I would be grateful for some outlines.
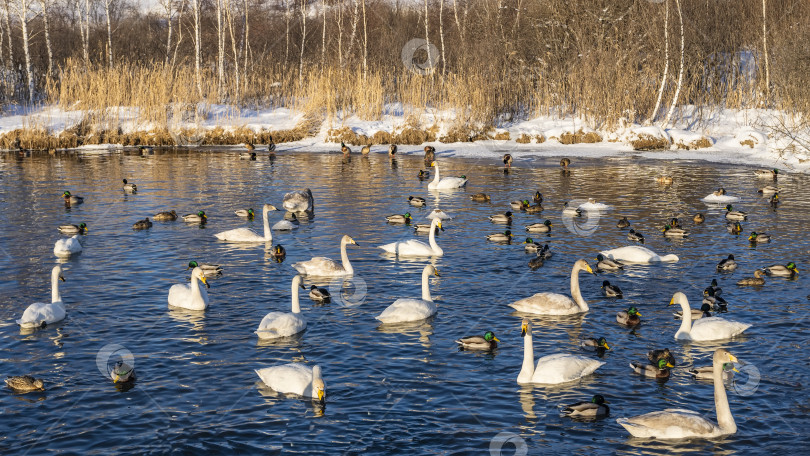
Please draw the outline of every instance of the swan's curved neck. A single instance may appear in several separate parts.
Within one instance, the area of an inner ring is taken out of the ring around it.
[[[431,272],[431,266],[427,266],[423,271],[422,276],[422,300],[432,302],[432,298],[430,293],[429,284],[429,280]]]
[[[345,271],[349,274],[353,274],[353,268],[350,262],[348,257],[346,248],[347,244],[347,240],[342,238],[340,247],[341,253],[341,257],[342,265]]]
[[[191,290],[192,302],[203,299],[200,289],[200,283],[199,279],[196,275],[192,274],[191,279]]]
[[[679,302],[682,308],[682,322],[678,330],[675,335],[676,339],[683,335],[689,336],[691,331],[692,318],[691,311],[688,300],[684,295],[679,298]]]
[[[443,251],[439,245],[437,244],[435,239],[436,227],[438,226],[439,220],[438,218],[434,218],[431,224],[429,235],[429,244],[434,253],[438,255],[443,255]]]
[[[437,184],[440,180],[440,173],[438,164],[437,163],[434,165],[434,169],[435,173],[433,183]]]
[[[263,209],[263,218],[264,240],[267,241],[272,241],[272,232],[270,228],[268,216],[269,209]]]
[[[61,296],[59,292],[59,282],[60,270],[54,269],[52,273],[52,303],[60,302],[62,300]]]
[[[714,388],[714,393],[715,403],[718,425],[723,434],[733,434],[737,432],[737,427],[730,410],[725,386],[723,382],[723,364],[722,360],[714,360],[713,366]]]
[[[291,291],[292,299],[291,307],[292,313],[297,314],[301,312],[300,308],[299,295],[299,289],[301,281],[300,276],[296,276],[292,281],[292,287]]]
[[[528,332],[524,337],[524,357],[522,367],[518,377],[518,383],[529,383],[534,374],[534,364],[533,345],[533,341],[531,332]]]
[[[572,270],[570,281],[570,284],[572,297],[583,313],[589,310],[589,307],[586,301],[582,298],[579,282],[579,271],[581,270],[580,266],[575,264]]]

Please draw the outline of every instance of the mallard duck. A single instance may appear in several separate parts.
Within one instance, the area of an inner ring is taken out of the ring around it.
[[[328,289],[324,288],[320,288],[315,285],[311,285],[309,295],[310,299],[314,301],[323,303],[331,301],[331,295]]]
[[[672,228],[682,228],[682,227],[678,218],[677,217],[673,217],[669,220],[668,225]]]
[[[174,210],[170,210],[172,211],[156,213],[153,217],[153,220],[158,221],[173,221],[177,219],[177,214]]]
[[[410,213],[408,213],[401,215],[398,214],[386,216],[386,220],[388,223],[399,224],[409,224],[413,219]]]
[[[508,224],[512,223],[512,211],[507,211],[506,213],[493,215],[488,217],[491,222],[495,223]]]
[[[133,193],[137,192],[137,185],[133,183],[128,183],[127,179],[123,179],[123,191]]]
[[[764,274],[761,270],[754,270],[754,278],[745,278],[738,281],[736,285],[743,286],[761,286],[765,284],[765,279],[763,278]]]
[[[780,198],[778,193],[775,194],[770,197],[769,202],[769,203],[772,208],[777,208],[780,202]]]
[[[665,379],[670,377],[670,368],[675,367],[665,359],[660,359],[655,366],[639,363],[630,363],[630,366],[636,373],[646,377],[660,379]]]
[[[769,243],[771,240],[771,236],[764,233],[759,233],[752,231],[748,238],[749,242],[753,244],[765,243]]]
[[[537,223],[525,226],[526,231],[533,233],[546,233],[550,232],[553,226],[550,220],[546,220],[542,223]]]
[[[436,236],[440,234],[440,230],[438,226],[434,226],[431,224],[416,224],[414,226],[416,234],[430,234],[432,227]],[[441,231],[445,231],[442,227]]]
[[[70,191],[65,191],[63,194],[63,198],[65,203],[69,205],[72,204],[80,204],[84,202],[84,198],[80,196],[74,195],[72,195]]]
[[[659,184],[668,185],[672,184],[673,182],[673,178],[669,176],[658,176],[656,180]]]
[[[431,163],[435,161],[435,148],[432,146],[425,146],[424,149],[425,154],[424,156],[424,160],[426,164],[427,164]]]
[[[677,364],[674,357],[668,348],[663,349],[656,349],[652,350],[647,353],[647,358],[652,364],[657,365],[659,360],[663,359],[674,366]]]
[[[742,233],[743,229],[743,228],[739,221],[735,221],[737,222],[727,224],[727,229],[730,234],[734,234],[737,235]]]
[[[709,305],[713,310],[722,312],[726,312],[728,304],[726,300],[717,294],[713,288],[709,287],[703,291],[703,304]]]
[[[483,336],[471,336],[458,339],[454,341],[460,345],[459,349],[474,350],[491,350],[496,348],[498,342],[500,342],[492,331],[486,331]]]
[[[409,196],[408,199],[410,205],[417,207],[422,207],[426,206],[426,202],[425,198],[412,196]]]
[[[250,152],[255,151],[255,145],[252,143],[247,142],[245,143],[244,144],[245,148]]]
[[[64,234],[86,234],[88,231],[87,225],[83,222],[78,225],[68,224],[60,225],[57,230]]]
[[[630,307],[625,311],[620,311],[617,315],[616,319],[618,323],[628,326],[635,326],[641,323],[640,317],[641,315],[635,307]]]
[[[604,337],[597,338],[587,338],[583,340],[581,344],[582,348],[596,351],[597,350],[610,350],[610,348]]]
[[[390,144],[388,149],[388,153],[390,157],[394,157],[398,150],[397,145],[394,144]]]
[[[778,173],[779,173],[777,169],[772,169],[774,170],[756,170],[754,171],[756,176],[762,178],[771,178],[775,179],[778,177]]]
[[[182,217],[184,222],[192,222],[203,223],[207,221],[207,217],[204,211],[198,211],[197,213],[187,214]]]
[[[43,380],[35,378],[29,375],[24,375],[22,376],[10,376],[5,379],[5,382],[8,387],[16,392],[23,393],[35,391],[45,391]]]
[[[630,225],[630,223],[626,216],[624,217],[618,221],[616,225],[618,227],[617,228],[621,229],[628,228]]]
[[[506,168],[511,168],[511,165],[513,161],[513,158],[510,153],[509,155],[508,153],[503,156],[503,162]]]
[[[479,202],[488,202],[492,201],[490,195],[483,193],[479,193],[475,194],[470,196],[470,197],[472,201]]]
[[[571,162],[572,161],[568,158],[562,158],[560,162],[560,165],[562,168],[567,170]]]
[[[537,203],[539,204],[543,202],[543,197],[541,193],[542,192],[536,191],[533,197],[533,202]]]
[[[491,234],[487,235],[487,240],[497,242],[510,242],[513,236],[511,232],[508,230],[502,233]]]
[[[642,244],[644,244],[644,237],[641,233],[637,232],[633,229],[630,229],[627,236],[627,239],[631,241],[638,242]]]
[[[186,270],[193,269],[198,267],[202,270],[205,277],[207,278],[211,278],[222,275],[223,268],[219,264],[201,263],[193,260],[188,263]]]
[[[528,200],[521,200],[517,201],[518,200],[510,202],[510,207],[514,210],[525,210],[525,208],[529,206],[529,204]]]
[[[531,270],[535,270],[538,269],[544,265],[545,257],[544,259],[541,255],[537,255],[528,262],[528,265]]]
[[[611,285],[609,281],[605,280],[601,287],[603,294],[607,297],[619,298],[619,299],[623,298],[623,294],[619,287],[615,285]]]
[[[597,262],[597,269],[599,272],[610,271],[615,271],[622,270],[624,265],[620,262],[609,259],[600,253],[595,259]]]
[[[691,319],[694,321],[703,318],[707,318],[711,317],[712,306],[706,303],[702,304],[700,309],[691,309]],[[677,311],[673,313],[676,319],[682,319],[683,315],[683,311]]]
[[[545,209],[539,204],[535,204],[537,205],[530,205],[525,207],[524,210],[527,213],[539,213],[543,211]]]
[[[257,156],[256,152],[250,151],[248,152],[240,152],[239,156],[240,160],[251,160],[255,161],[257,157]]]
[[[565,216],[572,217],[581,216],[582,214],[582,210],[578,207],[574,207],[570,205],[569,206],[569,202],[565,202],[564,204],[563,211],[563,215]]]
[[[689,233],[682,229],[678,228],[674,228],[670,225],[666,225],[662,231],[666,237],[677,237],[681,238],[689,236]]]
[[[234,212],[236,216],[243,217],[253,218],[255,217],[255,213],[253,209],[249,208],[250,209],[241,209],[237,210]]]
[[[550,250],[548,243],[546,243],[541,250],[538,251],[537,256],[542,258],[543,260],[547,260],[551,258],[552,258],[553,254]]]
[[[133,224],[133,229],[138,230],[146,229],[151,228],[153,224],[149,219],[148,217],[146,218],[138,221]]]
[[[142,145],[137,147],[141,155],[153,155],[154,153],[154,148],[151,146],[146,146]]]
[[[543,245],[534,241],[532,238],[527,237],[525,241],[524,242],[525,246],[524,247],[525,252],[530,253],[535,253],[542,250],[543,249]]]
[[[347,146],[346,146],[344,142],[341,142],[341,151],[344,155],[348,155],[351,154],[351,149]]]
[[[274,246],[268,254],[270,257],[275,259],[278,261],[283,260],[286,256],[286,251],[284,247],[280,244],[278,244]]]
[[[597,394],[593,396],[592,400],[589,402],[579,402],[574,404],[563,406],[561,413],[565,416],[580,418],[595,418],[608,416],[610,412],[609,408],[603,396]]]
[[[722,290],[721,286],[720,288],[716,279],[712,279],[712,280],[709,286],[708,285],[704,291],[707,291],[708,289],[712,289],[716,296],[720,296],[722,294]]]
[[[430,172],[427,170],[420,170],[418,174],[418,178],[421,180],[424,180],[429,178],[430,176]]]
[[[704,214],[700,213],[697,213],[693,218],[693,222],[696,224],[701,224],[705,221],[705,217]]]
[[[118,361],[114,366],[110,373],[112,380],[116,383],[124,383],[135,379],[135,371],[133,367],[123,361]]]
[[[726,191],[723,187],[719,188],[714,192],[713,193],[714,196],[722,196],[726,195]]]
[[[714,379],[713,370],[713,366],[704,366],[702,367],[698,367],[688,370],[687,372],[692,375],[695,380],[704,380],[709,381]],[[724,384],[733,378],[735,372],[739,373],[740,371],[736,369],[732,363],[723,363],[722,378]]]
[[[361,154],[364,155],[368,155],[370,152],[370,146],[368,145],[363,145],[361,149]]]
[[[780,191],[782,189],[781,188],[774,186],[769,185],[758,189],[758,193],[760,193],[764,195],[769,195],[774,194]]]
[[[733,205],[729,204],[725,207],[727,211],[725,215],[725,219],[732,221],[742,221],[747,220],[747,216],[745,212],[733,210]]]
[[[794,278],[798,275],[799,271],[796,266],[794,262],[790,262],[785,265],[773,265],[766,267],[762,268],[768,276]]]

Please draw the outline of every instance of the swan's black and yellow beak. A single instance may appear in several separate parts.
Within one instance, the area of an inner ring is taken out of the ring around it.
[[[523,322],[521,326],[521,337],[525,337],[526,334],[528,329],[528,326],[526,322]]]
[[[63,277],[65,276],[59,275],[59,280],[60,280],[64,282],[67,280]]]
[[[592,269],[589,264],[588,266],[586,263],[586,271],[590,273],[595,275],[594,271]]]
[[[207,286],[205,287],[210,288],[210,286],[207,281],[205,277],[201,275],[200,280]]]
[[[669,301],[671,302],[667,305],[673,305],[675,303],[674,298],[674,297]]]
[[[434,275],[438,277],[441,277],[440,273],[438,269],[434,267]]]
[[[325,391],[322,389],[318,389],[317,394],[318,400],[319,402],[323,402],[325,397]]]

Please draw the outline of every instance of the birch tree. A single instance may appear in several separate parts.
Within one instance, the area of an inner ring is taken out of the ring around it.
[[[302,20],[302,25],[301,44],[300,48],[299,71],[299,84],[302,85],[303,83],[303,76],[304,54],[305,50],[306,28],[306,16],[307,18],[306,10],[306,6],[307,0],[301,0],[300,9]]]
[[[231,43],[232,51],[233,55],[234,75],[235,94],[236,100],[239,100],[240,94],[240,79],[239,56],[237,49],[237,43],[233,23],[233,12],[230,0],[224,0],[225,11]]]
[[[111,5],[114,0],[104,0],[104,7],[106,19],[107,35],[107,54],[109,66],[111,69],[113,66],[113,55],[111,33],[111,17],[110,13]]]
[[[199,95],[202,96],[201,69],[201,62],[200,23],[201,25],[200,16],[201,0],[190,0],[192,4],[194,20],[194,30],[195,52],[195,65],[196,81]]]
[[[679,96],[681,90],[684,71],[684,56],[685,50],[684,29],[682,12],[680,2],[680,0],[675,0],[677,11],[678,11],[680,28],[680,66],[677,85],[676,84],[676,89],[673,99],[666,117],[663,123],[663,127],[666,128],[670,121],[674,112]]]
[[[4,16],[8,45],[8,54],[9,64],[12,68],[14,65],[13,48],[12,33],[10,17],[10,5],[9,0],[4,0]]]
[[[439,22],[440,38],[442,57],[442,76],[444,76],[446,72],[446,63],[445,46],[443,24],[443,16],[444,0],[439,0],[440,2]]]
[[[25,62],[24,61],[28,90],[28,99],[29,103],[33,103],[34,91],[34,79],[32,69],[30,53],[30,36],[28,30],[28,22],[33,19],[31,8],[31,0],[16,0],[14,4],[20,24]]]
[[[768,103],[770,100],[770,86],[769,63],[769,57],[767,43],[767,8],[766,0],[762,0],[762,31],[763,47],[765,74],[766,96]]]
[[[290,24],[292,12],[290,6],[290,0],[284,0],[285,7],[285,11],[286,31],[285,36],[286,40],[285,51],[285,63],[289,61],[290,39]]]
[[[159,4],[163,9],[167,23],[167,29],[166,52],[164,66],[169,67],[170,59],[172,52],[173,21],[175,12],[174,4],[174,0],[159,0]]]
[[[322,41],[321,62],[320,67],[321,65],[321,73],[323,73],[325,62],[326,40],[327,16],[327,5],[326,0],[322,0]]]
[[[668,74],[669,60],[668,16],[668,0],[666,0],[665,3],[664,38],[665,40],[665,65],[660,86],[659,87],[658,93],[655,105],[647,123],[652,123],[655,119],[660,108],[664,90]]]
[[[367,79],[368,63],[368,42],[367,27],[366,4],[366,0],[362,0],[363,26],[363,63],[364,79]]]
[[[217,73],[218,95],[222,96],[224,81],[224,40],[225,34],[223,26],[223,14],[222,12],[223,0],[216,0],[217,37]]]
[[[53,56],[52,45],[50,37],[50,11],[53,0],[41,0],[45,40],[48,59],[47,60],[47,76],[53,76]]]

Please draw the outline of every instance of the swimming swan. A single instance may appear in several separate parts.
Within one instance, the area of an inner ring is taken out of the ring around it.
[[[592,373],[606,363],[582,356],[558,353],[541,357],[535,367],[534,360],[532,330],[531,322],[527,319],[522,319],[521,334],[524,339],[524,356],[522,368],[517,378],[517,384],[537,383],[542,384],[558,384],[577,380]]]
[[[285,394],[296,394],[303,397],[312,398],[322,402],[325,397],[325,384],[321,376],[321,371],[320,366],[314,366],[311,368],[299,363],[292,363],[288,364],[254,370],[265,385],[277,392]]]
[[[442,223],[439,218],[435,218],[431,221],[429,236],[429,245],[417,240],[413,239],[405,241],[400,241],[387,244],[378,247],[389,253],[401,256],[442,256],[444,252],[436,242],[435,237],[437,228],[443,230]]]
[[[341,240],[340,244],[341,260],[340,264],[330,258],[322,257],[315,257],[307,261],[294,263],[292,265],[300,274],[314,276],[333,276],[352,275],[354,271],[348,257],[346,250],[347,244],[359,245],[349,235],[344,235]]]
[[[36,303],[29,305],[20,319],[15,322],[23,328],[33,328],[40,327],[58,322],[64,319],[66,315],[66,311],[59,291],[59,280],[65,281],[61,267],[57,265],[52,269],[51,280],[51,288],[52,296],[51,303]]]
[[[682,309],[682,322],[680,327],[674,336],[676,340],[706,341],[710,340],[727,339],[740,334],[753,325],[725,319],[718,317],[714,317],[702,318],[692,323],[691,310],[688,300],[684,293],[680,292],[676,292],[670,301],[670,305],[676,304],[680,304]]]
[[[269,204],[264,204],[262,212],[263,216],[263,220],[264,236],[260,236],[252,230],[244,227],[226,231],[215,234],[215,237],[223,241],[236,242],[268,242],[272,241],[272,233],[270,229],[268,218],[268,211],[277,211],[278,209]]]
[[[571,274],[570,283],[570,287],[572,298],[561,294],[545,292],[538,293],[534,295],[514,302],[508,305],[520,312],[544,315],[568,315],[580,313],[589,311],[589,307],[586,301],[582,298],[580,290],[578,275],[579,271],[584,270],[594,275],[594,272],[585,260],[581,259],[574,263]]]
[[[646,264],[664,262],[675,262],[679,261],[679,257],[673,254],[660,256],[651,250],[641,246],[628,246],[600,252],[605,257],[615,261],[619,261],[626,264],[629,263]]]
[[[299,299],[299,288],[303,288],[301,275],[296,275],[292,280],[291,293],[292,291],[291,313],[281,312],[270,312],[263,318],[256,332],[260,339],[274,339],[292,336],[304,331],[307,327],[307,323],[301,314]]]
[[[191,310],[204,310],[208,307],[209,301],[207,291],[201,289],[201,285],[197,282],[202,282],[207,288],[209,286],[203,272],[200,267],[196,267],[192,270],[191,277],[191,282],[188,284],[175,284],[169,289],[168,300],[169,307],[174,307],[183,308]]]
[[[437,162],[433,161],[431,165],[435,168],[435,173],[434,180],[429,183],[428,188],[431,189],[450,189],[459,188],[465,186],[467,182],[467,177],[450,177],[440,178],[440,171]]]
[[[398,299],[384,310],[376,319],[384,323],[398,323],[416,321],[422,320],[430,317],[437,312],[437,308],[432,299],[429,288],[429,280],[431,273],[439,277],[439,271],[433,265],[428,265],[423,269],[422,276],[422,299],[404,298]]]
[[[83,248],[79,240],[79,235],[74,235],[73,237],[60,239],[56,241],[53,252],[55,256],[62,258],[66,258],[74,254],[82,252]]]
[[[311,190],[308,188],[301,191],[295,191],[284,194],[282,205],[284,209],[290,212],[310,212],[314,210],[314,199]]]

